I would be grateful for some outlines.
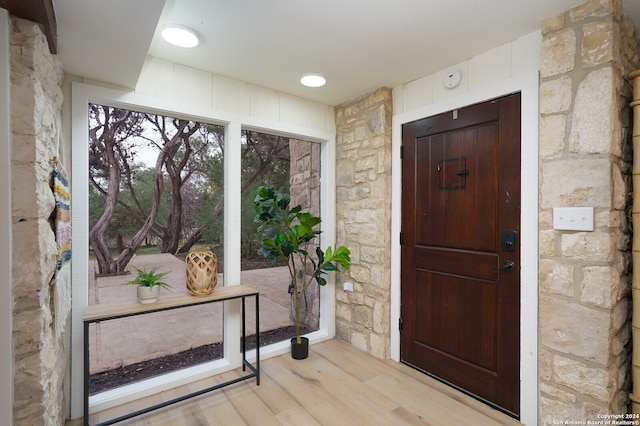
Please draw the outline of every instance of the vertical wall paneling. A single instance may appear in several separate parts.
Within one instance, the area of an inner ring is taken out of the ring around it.
[[[175,65],[174,68],[175,77],[174,84],[177,89],[179,102],[187,104],[200,106],[210,108],[212,103],[211,101],[212,85],[212,75],[206,72],[183,66]]]
[[[474,90],[478,88],[485,87],[511,78],[511,61],[512,57],[511,52],[511,44],[507,44],[491,50],[469,60],[468,73],[469,90]]]
[[[147,57],[143,67],[141,73],[136,89],[136,93],[147,96],[169,99],[177,97],[177,88],[174,82],[174,64],[171,62],[151,57]]]
[[[303,122],[304,116],[304,103],[303,99],[293,96],[285,94],[281,94],[278,98],[279,102],[279,120],[287,122]]]
[[[413,81],[405,85],[406,90],[401,90],[405,94],[404,99],[404,110],[412,110],[427,103],[433,103],[433,86],[434,76],[430,75]]]
[[[259,86],[175,64],[169,61],[148,57],[145,63],[135,90],[136,94],[160,99],[173,103],[178,108],[189,108],[195,105],[207,107],[228,117],[232,121],[242,118],[243,125],[249,124],[246,119],[254,120],[260,123],[257,127],[264,127],[264,123],[273,123],[324,132],[335,132],[335,128],[332,107]]]
[[[278,109],[280,105],[278,101],[278,95],[276,91],[253,85],[247,85],[248,93],[249,112],[251,116],[273,121],[278,121],[279,117]]]
[[[511,43],[512,67],[512,75],[515,76],[521,75],[528,72],[533,69],[537,69],[541,54],[541,45],[542,37],[541,32],[536,31],[517,39]]]
[[[246,95],[246,83],[224,77],[213,75],[212,104],[213,109],[243,115],[247,115],[248,111]]]

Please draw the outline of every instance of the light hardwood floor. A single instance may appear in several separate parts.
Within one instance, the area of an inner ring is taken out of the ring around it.
[[[248,380],[121,423],[121,425],[187,426],[198,425],[431,425],[493,426],[498,425],[521,425],[518,421],[425,375],[402,364],[387,360],[379,360],[349,345],[334,339],[311,346],[309,358],[299,361],[292,360],[288,354],[261,361],[261,385],[256,387],[255,380]],[[141,402],[129,404],[90,416],[91,425],[146,406],[184,394],[184,388],[177,388]],[[230,372],[189,386],[188,391],[196,390],[233,377],[238,372]],[[66,425],[82,424],[75,421]]]

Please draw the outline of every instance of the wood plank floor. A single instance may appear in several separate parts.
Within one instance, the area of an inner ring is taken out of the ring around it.
[[[520,425],[518,421],[425,375],[402,364],[387,360],[379,360],[336,339],[313,345],[308,360],[293,361],[288,354],[261,361],[261,385],[257,387],[254,380],[245,381],[121,423],[121,425],[187,426],[216,425],[425,425],[471,425],[475,426]],[[89,421],[93,424],[184,394],[185,388],[177,388],[150,398],[92,415]],[[236,376],[238,372],[229,372],[222,375],[189,385],[187,391],[201,389]],[[82,424],[75,421],[66,425]]]

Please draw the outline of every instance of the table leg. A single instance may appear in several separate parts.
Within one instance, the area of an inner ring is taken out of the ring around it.
[[[89,322],[84,322],[84,343],[83,341],[84,349],[84,380],[83,387],[84,409],[83,413],[84,419],[84,425],[87,426],[89,425],[89,382],[90,370],[89,347]]]
[[[260,386],[260,341],[259,337],[260,333],[259,314],[259,293],[256,293],[255,298],[255,308],[256,330],[256,362],[255,360],[256,366],[256,385]]]
[[[245,297],[241,297],[242,303],[242,370],[246,372],[246,320],[245,301]]]

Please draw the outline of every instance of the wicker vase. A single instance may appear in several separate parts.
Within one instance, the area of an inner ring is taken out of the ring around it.
[[[207,295],[212,293],[217,283],[217,257],[211,250],[204,248],[194,248],[187,254],[186,261],[186,285],[187,289],[192,295],[199,296]]]

